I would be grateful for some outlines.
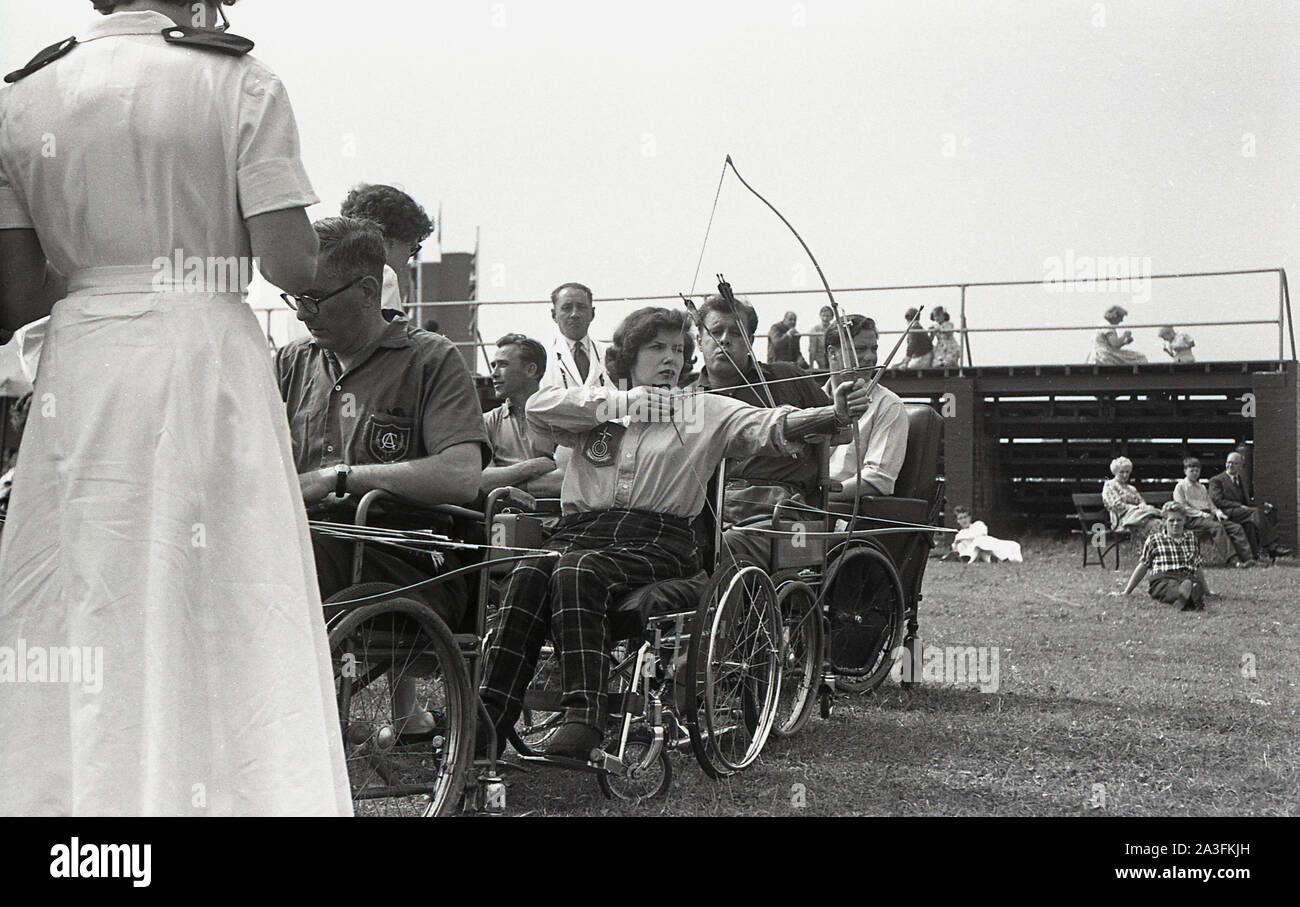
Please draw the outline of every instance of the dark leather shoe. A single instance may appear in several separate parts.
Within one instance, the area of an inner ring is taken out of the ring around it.
[[[1294,552],[1290,549],[1280,545],[1274,545],[1270,552],[1274,558],[1284,558],[1289,556]]]
[[[542,748],[543,754],[547,756],[570,758],[585,761],[589,760],[592,750],[599,747],[603,738],[602,734],[594,728],[586,724],[575,722],[571,722],[563,725],[546,743]]]

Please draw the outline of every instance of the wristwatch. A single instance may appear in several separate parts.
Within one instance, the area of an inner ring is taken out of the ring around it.
[[[336,481],[334,493],[337,498],[342,498],[346,495],[347,481],[352,469],[350,465],[344,463],[336,464],[335,470],[336,474]]]

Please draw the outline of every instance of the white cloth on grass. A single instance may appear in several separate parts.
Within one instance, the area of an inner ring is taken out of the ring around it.
[[[1000,560],[1022,562],[1023,558],[1020,544],[1015,541],[998,539],[990,536],[985,522],[977,520],[969,527],[960,530],[954,535],[952,546],[959,556],[972,559],[978,559],[980,552],[987,552]]]

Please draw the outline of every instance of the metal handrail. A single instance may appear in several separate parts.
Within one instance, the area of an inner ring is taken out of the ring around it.
[[[1288,336],[1292,360],[1298,357],[1286,272],[1284,268],[1265,268],[1083,278],[1063,278],[1056,280],[972,281],[967,282],[846,287],[832,289],[837,294],[915,290],[951,289],[960,291],[959,326],[952,331],[962,337],[967,367],[974,367],[969,338],[970,334],[1054,331],[1097,331],[1099,325],[1039,326],[1018,325],[998,327],[972,328],[966,323],[967,288],[1034,286],[1049,288],[1072,284],[1100,284],[1118,281],[1159,280],[1262,274],[1277,274],[1279,278],[1279,305],[1277,319],[1262,319],[1190,322],[1179,324],[1185,327],[1245,326],[1276,324],[1278,328],[1278,362],[1284,361]],[[408,313],[445,307],[484,306],[549,305],[549,299],[525,299],[521,300],[481,300],[419,301],[406,305]],[[595,297],[594,303],[680,301],[680,293],[649,295]],[[758,290],[738,294],[749,297],[824,294],[822,289]],[[456,346],[489,350],[493,345],[477,341],[454,341]],[[1124,324],[1126,330],[1162,327],[1162,324]],[[906,333],[901,330],[880,330],[879,334],[891,336]],[[711,295],[705,291],[688,295],[699,299]],[[273,309],[258,309],[267,312]]]

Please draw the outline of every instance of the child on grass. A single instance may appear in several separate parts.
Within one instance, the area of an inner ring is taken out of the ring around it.
[[[1149,581],[1148,590],[1150,597],[1161,602],[1178,605],[1182,611],[1203,610],[1205,597],[1210,594],[1201,566],[1197,543],[1193,534],[1185,531],[1187,512],[1181,504],[1172,501],[1165,504],[1161,511],[1162,522],[1160,528],[1150,533],[1144,542],[1140,558],[1123,592],[1114,592],[1110,594],[1128,596],[1150,570],[1154,571]]]
[[[954,517],[960,528],[953,538],[951,554],[966,562],[995,562],[1004,561],[1023,562],[1020,543],[991,537],[984,521],[973,521],[969,511],[964,505],[957,505],[953,510]]]

